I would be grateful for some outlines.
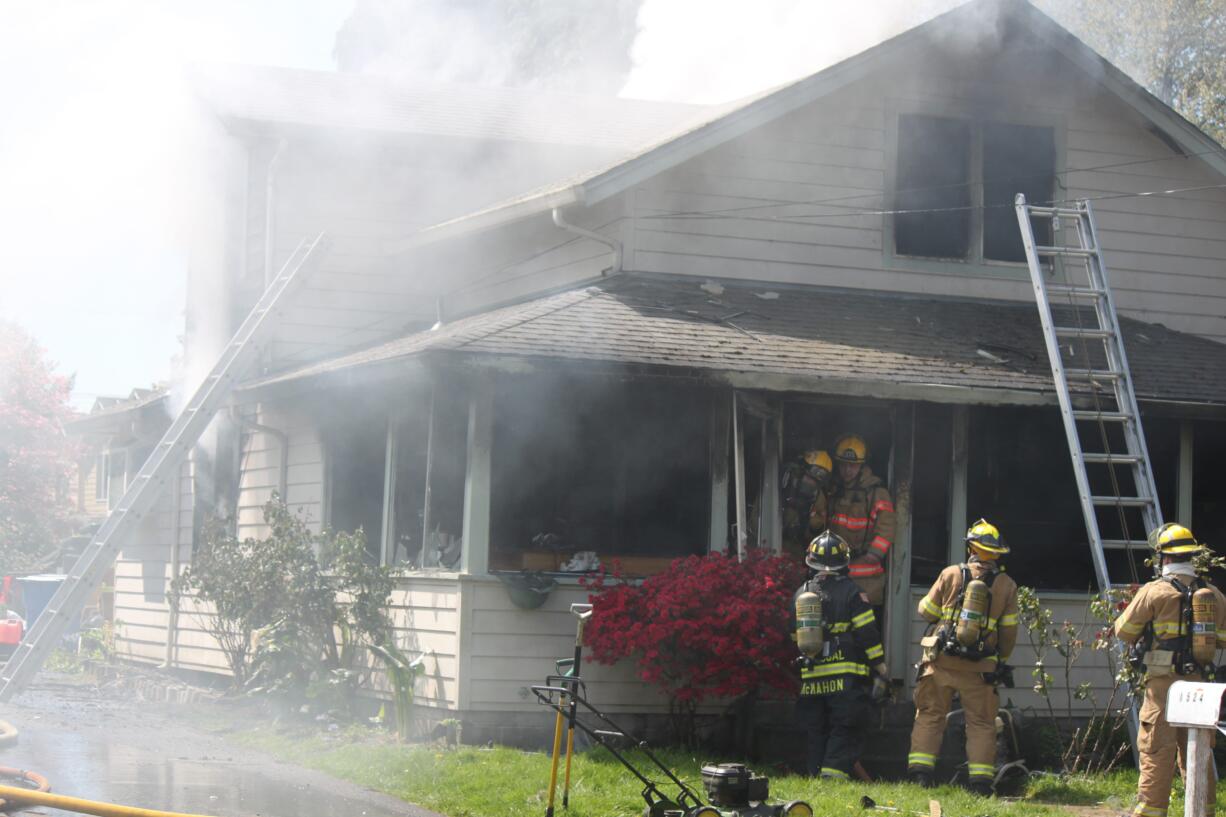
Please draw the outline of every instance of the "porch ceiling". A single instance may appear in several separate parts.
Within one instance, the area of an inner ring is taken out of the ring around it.
[[[861,291],[621,275],[593,284],[462,318],[435,330],[418,332],[374,347],[245,384],[246,391],[401,361],[434,352],[679,368],[745,383],[745,376],[759,375],[820,385],[879,384],[920,389],[935,386],[1039,395],[1053,393],[1051,374],[1034,304],[926,298]],[[1139,399],[1226,406],[1226,345],[1152,324],[1122,318],[1126,347]]]

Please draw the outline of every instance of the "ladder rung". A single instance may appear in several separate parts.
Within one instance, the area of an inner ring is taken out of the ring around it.
[[[1084,380],[1093,380],[1097,379],[1106,380],[1118,380],[1122,378],[1122,373],[1114,370],[1098,369],[1066,368],[1064,371],[1066,379],[1072,378]]]
[[[1082,458],[1086,463],[1095,464],[1136,464],[1142,461],[1141,457],[1134,455],[1111,454],[1097,453],[1083,453]]]
[[[1102,545],[1104,549],[1124,550],[1130,548],[1144,548],[1148,553],[1148,542],[1144,540],[1102,540]]]
[[[1125,422],[1131,420],[1133,416],[1129,413],[1119,412],[1072,411],[1073,419],[1080,420],[1095,421],[1099,420],[1107,422]]]
[[[1143,497],[1124,497],[1095,495],[1091,497],[1092,503],[1096,505],[1117,506],[1141,508],[1150,506],[1153,503],[1151,499]]]
[[[1050,246],[1036,245],[1034,249],[1039,256],[1054,257],[1069,257],[1088,258],[1097,255],[1097,250],[1093,248],[1072,247],[1064,246]]]
[[[1068,208],[1048,207],[1028,205],[1027,209],[1030,214],[1046,217],[1075,218],[1079,218],[1085,214],[1083,210]]]
[[[1093,339],[1106,339],[1114,337],[1114,332],[1108,329],[1094,328],[1066,327],[1053,327],[1053,331],[1057,336],[1076,337],[1081,337]]]
[[[608,737],[615,737],[624,738],[628,736],[624,732],[607,730],[592,730],[595,734]]]
[[[1095,299],[1104,298],[1106,293],[1102,290],[1091,287],[1082,287],[1057,284],[1050,284],[1045,287],[1048,294],[1057,294],[1066,295],[1074,297],[1095,298]]]

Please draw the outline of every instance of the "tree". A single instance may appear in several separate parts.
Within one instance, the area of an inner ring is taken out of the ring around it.
[[[1226,144],[1226,0],[1040,0],[1039,4],[1054,17],[1158,97],[1222,143]]]
[[[636,20],[641,0],[359,0],[337,34],[333,53],[340,71],[389,74],[419,81],[492,85],[535,86],[611,96],[619,90],[631,68],[630,49],[637,33]]]
[[[67,488],[76,460],[76,444],[65,435],[64,425],[73,414],[68,404],[73,379],[55,374],[43,348],[20,327],[0,320],[0,573],[32,569],[69,530],[72,507]]]

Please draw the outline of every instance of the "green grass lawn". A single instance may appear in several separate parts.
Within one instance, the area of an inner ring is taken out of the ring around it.
[[[264,726],[235,733],[234,740],[291,762],[310,767],[454,817],[542,817],[545,808],[550,756],[500,747],[487,748],[399,745],[366,729],[322,735],[315,731],[279,730]],[[1130,810],[1136,782],[1135,772],[1128,770],[1097,779],[1044,777],[1033,778],[1023,798],[983,800],[953,786],[927,790],[903,783],[829,782],[770,772],[772,797],[779,800],[806,799],[821,817],[861,814],[860,797],[867,793],[880,805],[925,812],[930,798],[938,799],[949,817],[1033,817],[1071,813],[1064,806],[1088,807],[1101,814],[1116,814]],[[568,813],[572,817],[637,817],[642,811],[641,784],[605,750],[595,750],[575,756]],[[674,750],[658,752],[671,769],[701,794],[700,765],[709,758]],[[1218,786],[1219,813],[1226,813],[1226,786]],[[1182,801],[1172,801],[1170,815],[1182,814]],[[649,770],[645,758],[636,755],[644,772]],[[654,780],[662,781],[662,774],[647,774]]]

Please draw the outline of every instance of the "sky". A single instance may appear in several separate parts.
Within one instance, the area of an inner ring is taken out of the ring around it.
[[[74,406],[85,411],[98,395],[114,395],[170,377],[183,325],[186,258],[175,235],[173,212],[184,205],[176,187],[178,128],[186,98],[181,79],[184,64],[194,61],[223,61],[331,70],[333,36],[352,8],[353,0],[6,0],[0,7],[0,97],[5,123],[0,132],[0,317],[20,324],[44,346],[61,373],[75,375]],[[955,0],[869,0],[856,4],[808,0],[644,0],[632,55],[635,64],[621,95],[688,102],[723,102],[806,75],[956,4]]]

